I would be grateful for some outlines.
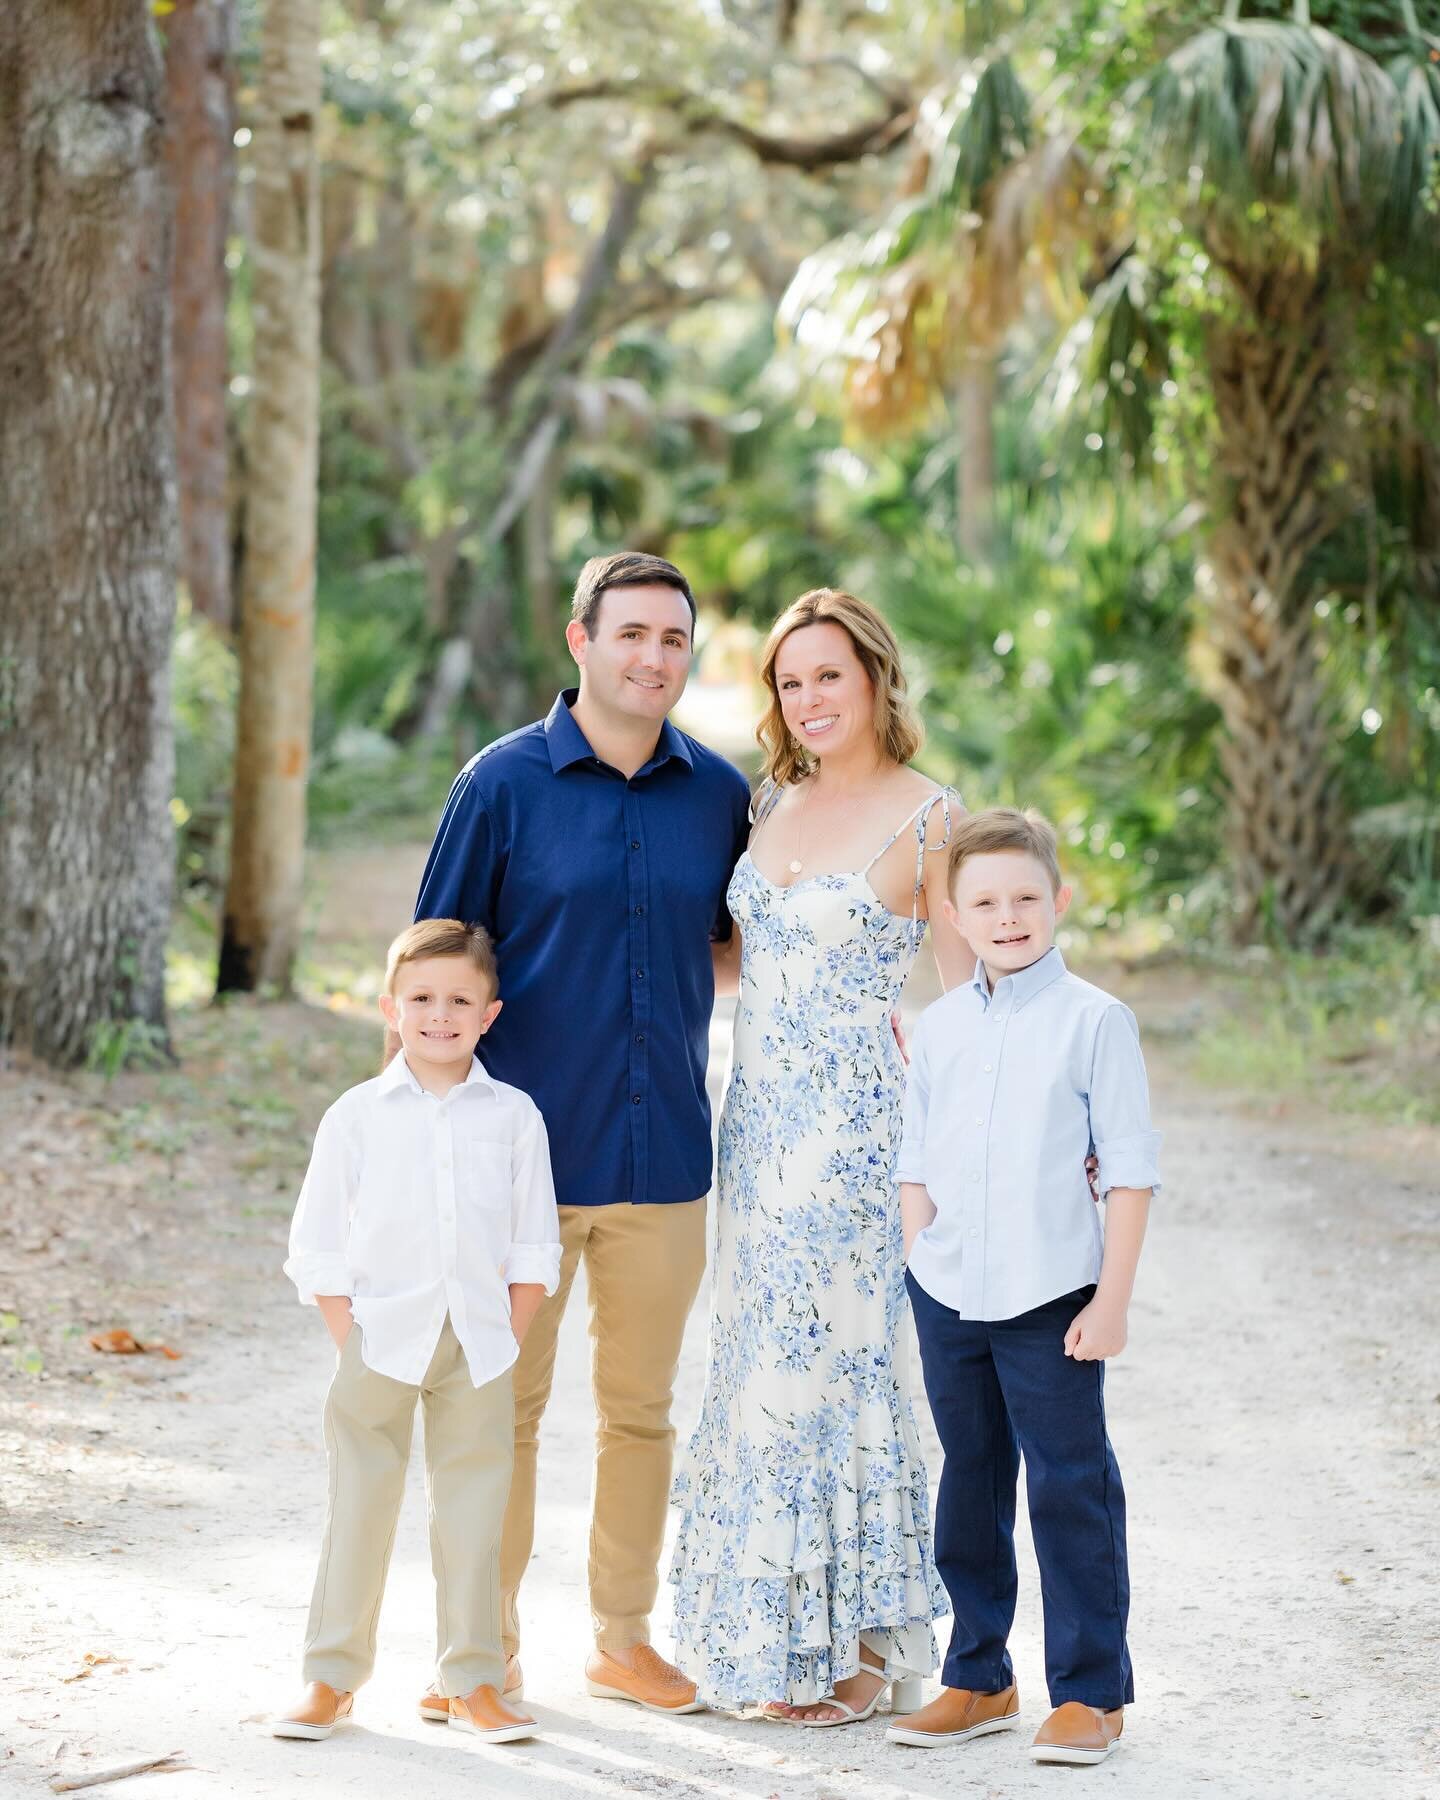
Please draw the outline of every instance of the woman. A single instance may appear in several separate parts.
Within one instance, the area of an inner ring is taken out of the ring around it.
[[[932,1563],[926,1477],[907,1395],[894,1361],[903,1297],[902,1245],[895,1177],[904,1075],[890,1019],[930,918],[940,921],[949,828],[961,802],[907,766],[921,742],[891,631],[867,604],[827,588],[801,596],[774,624],[761,668],[771,701],[758,733],[769,767],[754,810],[754,833],[728,888],[740,968],[734,1063],[720,1123],[717,1231],[708,1373],[701,1417],[674,1486],[682,1518],[673,1567],[678,1662],[709,1704],[735,1709],[763,1702],[767,1713],[806,1725],[837,1725],[868,1716],[889,1684],[896,1709],[919,1705],[919,1679],[937,1665],[932,1621],[947,1609]],[[943,922],[935,946],[946,985],[969,976],[971,957]]]

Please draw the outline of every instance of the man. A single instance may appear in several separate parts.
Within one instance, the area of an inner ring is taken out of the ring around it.
[[[586,1261],[598,1425],[589,1575],[595,1646],[585,1666],[588,1691],[672,1713],[698,1710],[694,1686],[648,1644],[673,1459],[672,1394],[683,1332],[702,1274],[712,1147],[705,1079],[716,960],[732,935],[724,891],[747,836],[748,784],[734,767],[668,722],[690,670],[696,606],[685,576],[663,559],[627,551],[590,561],[580,573],[565,638],[579,669],[579,688],[562,693],[546,718],[497,741],[469,763],[453,784],[423,879],[415,917],[454,917],[484,925],[495,940],[507,1004],[481,1046],[488,1071],[534,1097],[548,1126],[561,1228],[560,1285],[531,1325],[515,1370],[515,1468],[500,1557],[507,1698],[520,1697],[518,1590],[532,1550],[539,1423],[551,1389],[558,1329],[580,1259]]]

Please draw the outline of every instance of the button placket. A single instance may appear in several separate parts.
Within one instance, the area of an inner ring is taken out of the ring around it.
[[[442,1275],[448,1294],[457,1275],[458,1244],[457,1232],[453,1130],[453,1109],[448,1098],[438,1106],[435,1121],[435,1149],[441,1235]]]
[[[975,1228],[970,1235],[975,1241],[975,1284],[971,1292],[971,1304],[977,1317],[985,1317],[985,1301],[988,1243],[989,1167],[989,1127],[987,1122],[982,1138],[981,1179]],[[991,1017],[998,1027],[997,1040],[982,1071],[988,1078],[984,1094],[984,1112],[986,1120],[993,1119],[999,1070],[1008,1026],[1012,1015],[1011,990],[1007,990],[1004,1007],[992,1011]]]
[[[961,1280],[962,1310],[972,1317],[984,1317],[985,1263],[988,1239],[989,1151],[990,1122],[993,1118],[999,1043],[983,1052],[991,1059],[982,1063],[969,1088],[960,1098],[959,1116],[965,1119],[969,1151],[961,1179]],[[1003,1042],[1004,1014],[996,993],[986,1011],[984,1024],[1000,1026],[999,1039]]]
[[[625,860],[627,883],[627,938],[629,954],[630,1042],[628,1058],[629,1133],[631,1152],[631,1199],[643,1198],[648,1185],[648,1109],[644,1103],[648,1088],[650,985],[647,974],[650,959],[648,925],[649,910],[648,871],[644,845],[641,798],[636,781],[627,782],[623,791],[623,834],[629,848]]]

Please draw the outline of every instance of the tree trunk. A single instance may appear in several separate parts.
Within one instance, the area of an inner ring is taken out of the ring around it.
[[[997,397],[997,351],[981,350],[967,354],[955,381],[952,404],[958,439],[956,476],[957,540],[962,553],[973,562],[987,562],[993,550],[995,478],[994,425]]]
[[[1205,616],[1215,689],[1226,727],[1218,752],[1230,788],[1228,828],[1236,906],[1235,931],[1242,940],[1253,939],[1268,915],[1289,939],[1312,939],[1324,931],[1345,891],[1346,832],[1331,749],[1333,727],[1320,665],[1306,560],[1337,523],[1326,494],[1327,402],[1333,361],[1326,328],[1326,277],[1297,268],[1282,268],[1255,277],[1239,317],[1212,327],[1208,345],[1219,429],[1220,473],[1226,485],[1209,547],[1214,589]]]
[[[518,529],[528,612],[532,699],[537,711],[543,715],[554,700],[561,620],[560,594],[553,557],[553,517],[558,474],[557,452],[552,450],[545,460],[533,490],[522,511]]]
[[[174,603],[176,523],[168,358],[169,203],[162,155],[162,64],[148,9],[134,0],[6,0],[0,11],[0,587],[0,1042],[17,1042],[59,1065],[80,1063],[105,1029],[131,1043],[164,1044],[163,974],[175,856],[169,806],[173,768],[168,671]]]
[[[290,989],[300,924],[312,696],[319,382],[319,282],[320,230],[317,131],[321,99],[318,0],[270,0],[264,15],[260,76],[261,112],[254,146],[254,348],[245,559],[241,584],[240,687],[231,859],[220,959],[218,990]]]
[[[228,370],[226,242],[229,227],[233,113],[230,68],[231,0],[178,0],[166,17],[167,152],[175,198],[175,251],[172,283],[174,389],[181,534],[181,571],[194,609],[228,632],[232,613],[226,401]]]

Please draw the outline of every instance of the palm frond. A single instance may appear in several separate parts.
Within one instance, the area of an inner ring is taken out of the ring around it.
[[[817,251],[801,265],[780,305],[777,325],[812,378],[841,387],[848,416],[863,431],[877,436],[900,429],[933,411],[944,377],[946,297],[933,246],[921,253],[934,222],[928,202],[916,200],[896,210],[879,230],[869,234],[853,233]]]
[[[1382,197],[1390,190],[1403,123],[1398,90],[1383,68],[1363,52],[1320,26],[1268,21],[1224,19],[1177,48],[1134,93],[1147,127],[1148,147],[1195,191],[1206,181],[1228,198],[1290,204],[1324,228],[1372,232]]]
[[[1098,236],[1098,216],[1088,200],[1091,173],[1073,137],[1046,136],[1000,174],[991,191],[984,233],[983,256],[998,290],[1011,295],[1011,310],[1018,310],[1020,285],[1027,266],[1045,278],[1052,304],[1062,318],[1071,305],[1066,278],[1070,271],[1069,253],[1082,238]]]
[[[1032,135],[1029,99],[1009,59],[1003,55],[965,72],[940,121],[941,148],[932,175],[932,194],[947,206],[965,211],[977,210],[984,192],[1002,171],[1026,154]]]
[[[1065,334],[1041,396],[1042,415],[1072,438],[1081,439],[1094,454],[1097,468],[1118,456],[1139,465],[1149,454],[1159,390],[1169,376],[1169,352],[1162,326],[1157,321],[1156,273],[1141,259],[1130,255],[1095,289],[1085,314]]]
[[[1418,250],[1423,259],[1432,263],[1440,253],[1440,225],[1435,210],[1440,194],[1440,44],[1432,38],[1418,39],[1412,51],[1393,58],[1387,68],[1396,88],[1401,122],[1390,182],[1381,209],[1381,229],[1387,241],[1402,250]]]

